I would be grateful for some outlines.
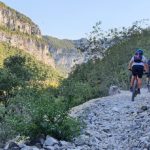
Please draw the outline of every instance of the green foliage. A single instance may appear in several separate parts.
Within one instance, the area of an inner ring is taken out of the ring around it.
[[[144,29],[140,26],[143,25],[147,26],[146,22],[149,20],[143,19],[142,20],[134,22],[132,26],[127,28],[123,27],[121,28],[123,29],[116,29],[118,28],[111,29],[107,31],[103,31],[101,28],[101,22],[97,22],[95,26],[93,26],[93,31],[91,31],[87,38],[88,43],[84,46],[85,45],[81,45],[81,51],[87,51],[91,59],[96,59],[101,57],[98,56],[105,57],[105,54],[107,54],[106,50],[114,45],[116,45],[123,42],[123,41],[127,41],[130,40],[131,36],[132,38],[133,36],[139,38],[137,37],[141,35],[139,34],[144,32]]]
[[[87,82],[83,83],[85,82],[76,81],[75,83],[75,80],[65,80],[62,87],[60,87],[59,92],[60,96],[64,97],[64,98],[67,103],[66,103],[68,107],[69,108],[73,108],[71,107],[76,106],[80,104],[85,102],[91,98],[93,98],[93,94],[95,98],[95,92],[97,88],[91,85]],[[96,94],[97,96],[100,94]],[[92,88],[90,87],[92,86]]]
[[[69,109],[67,101],[65,101],[64,97],[59,96],[56,87],[55,88],[44,86],[46,85],[42,83],[48,81],[48,84],[52,85],[61,80],[61,78],[57,71],[46,65],[39,62],[28,54],[25,53],[6,44],[0,44],[0,55],[1,57],[0,62],[1,66],[0,75],[0,84],[1,96],[10,95],[6,98],[7,104],[2,101],[1,103],[3,107],[0,107],[0,111],[1,113],[0,117],[1,121],[0,126],[0,140],[5,142],[7,140],[19,134],[23,136],[28,136],[32,139],[40,134],[50,135],[58,139],[71,140],[71,138],[79,134],[80,128],[78,121],[68,116]]]
[[[79,127],[79,123],[75,120],[68,116],[68,110],[65,103],[60,99],[58,98],[54,98],[51,94],[50,96],[48,91],[43,91],[42,88],[37,86],[38,87],[31,88],[27,88],[19,92],[17,96],[10,101],[10,104],[8,110],[9,112],[6,118],[8,123],[11,124],[12,128],[17,132],[15,133],[19,133],[22,135],[30,136],[31,139],[41,134],[48,135],[48,134],[58,139],[70,140],[73,137],[78,134],[80,129]]]
[[[74,44],[69,40],[63,39],[65,40],[60,40],[60,39],[49,36],[44,36],[43,38],[53,47],[59,49],[57,48],[66,49],[71,49],[75,48]]]
[[[23,88],[25,86],[32,84],[34,84],[34,82],[38,82],[43,81],[43,83],[48,81],[49,83],[53,82],[53,83],[57,82],[56,83],[61,79],[57,71],[56,71],[50,67],[43,64],[39,62],[28,54],[24,53],[24,52],[13,48],[6,44],[0,44],[0,55],[1,57],[0,62],[1,66],[0,73],[0,101],[4,102],[6,106],[8,102],[10,97],[15,96],[15,95],[19,89]]]
[[[3,117],[5,114],[6,109],[3,104],[0,104],[0,121],[1,123],[3,121]]]
[[[66,97],[70,102],[71,100],[71,105],[77,105],[89,100],[89,99],[108,95],[109,87],[112,85],[116,85],[120,87],[122,89],[128,89],[129,87],[129,74],[130,74],[127,68],[129,62],[131,58],[134,54],[135,52],[135,48],[139,47],[143,49],[144,51],[144,55],[149,58],[150,58],[150,50],[149,52],[150,46],[150,33],[149,29],[143,29],[141,33],[137,32],[135,32],[126,39],[119,39],[119,41],[114,45],[109,48],[105,53],[105,57],[102,59],[93,59],[89,61],[86,63],[79,65],[77,65],[73,71],[66,80],[64,80],[60,91],[62,91],[60,95]]]
[[[46,65],[41,62],[40,62],[34,58],[34,56],[31,57],[31,55],[23,51],[10,46],[10,45],[1,43],[0,46],[0,66],[1,68],[4,67],[4,59],[6,64],[5,67],[8,67],[7,64],[9,63],[9,70],[10,68],[13,73],[16,73],[21,76],[21,73],[24,77],[26,76],[22,74],[26,72],[28,74],[28,78],[32,79],[33,80],[44,80],[48,79],[51,81],[55,81],[53,80],[59,81],[61,78],[58,71],[49,66]],[[16,58],[21,59],[17,61],[22,61],[21,65],[20,62],[15,62],[15,59],[18,59]],[[17,70],[18,68],[18,73],[16,72]],[[12,65],[11,63],[12,61]]]
[[[12,139],[14,136],[15,135],[14,132],[9,124],[8,125],[5,121],[6,107],[2,104],[0,102],[0,148],[3,147],[4,147],[4,146],[8,140]]]
[[[9,97],[11,97],[15,91],[15,90],[20,83],[15,75],[12,74],[9,70],[5,69],[0,69],[0,101],[2,101],[5,105],[6,107]]]
[[[25,64],[26,60],[25,57],[17,55],[9,57],[8,58],[4,60],[4,67],[6,68],[20,80],[24,81],[28,81],[32,78],[31,73],[29,69]]]

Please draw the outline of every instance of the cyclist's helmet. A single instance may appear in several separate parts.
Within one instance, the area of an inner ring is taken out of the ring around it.
[[[141,55],[143,55],[143,50],[141,49],[136,49],[136,54],[139,53]]]

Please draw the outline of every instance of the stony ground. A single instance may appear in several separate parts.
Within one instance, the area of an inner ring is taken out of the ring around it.
[[[131,101],[131,93],[123,90],[120,94],[92,100],[84,104],[74,108],[71,114],[73,116],[77,116],[83,119],[87,126],[83,132],[81,136],[74,140],[74,144],[82,149],[103,150],[101,149],[110,150],[143,150],[150,149],[150,93],[143,89],[140,95],[136,97],[134,102]]]

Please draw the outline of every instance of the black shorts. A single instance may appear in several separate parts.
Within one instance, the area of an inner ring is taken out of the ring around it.
[[[136,65],[132,66],[132,75],[134,76],[138,76],[138,78],[142,78],[144,69],[144,66],[139,65]]]

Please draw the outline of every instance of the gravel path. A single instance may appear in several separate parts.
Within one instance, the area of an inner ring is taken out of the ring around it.
[[[144,88],[141,92],[141,94],[136,97],[134,102],[131,101],[131,93],[126,91],[121,91],[121,93],[116,95],[112,96],[105,97],[92,100],[85,103],[72,109],[71,115],[75,117],[79,117],[83,119],[86,125],[87,125],[83,132],[79,137],[74,140],[75,145],[77,149],[85,149],[99,150],[103,149],[108,150],[143,150],[150,149],[150,94]]]

